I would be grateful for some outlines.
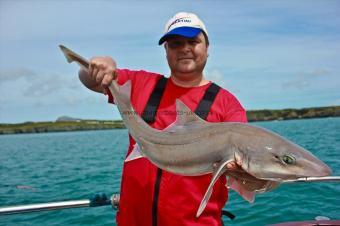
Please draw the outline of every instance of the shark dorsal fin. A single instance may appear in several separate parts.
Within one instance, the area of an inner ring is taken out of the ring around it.
[[[164,131],[170,132],[174,132],[178,130],[179,129],[183,129],[184,127],[189,128],[207,125],[209,123],[200,118],[200,117],[190,110],[181,100],[177,99],[176,100],[176,115],[177,113],[176,121],[169,126]]]
[[[199,123],[206,123],[206,122],[193,112],[180,100],[178,99],[177,98],[176,103],[177,121],[179,124],[184,125],[188,123],[196,122]]]

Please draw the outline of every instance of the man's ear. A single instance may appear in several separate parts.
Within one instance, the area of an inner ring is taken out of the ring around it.
[[[167,56],[168,49],[168,45],[166,41],[164,44],[164,47],[166,55]]]

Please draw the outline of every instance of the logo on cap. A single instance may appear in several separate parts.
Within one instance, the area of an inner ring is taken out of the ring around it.
[[[177,19],[168,26],[168,31],[170,28],[170,27],[177,23],[183,22],[186,23],[191,23],[191,19],[188,17],[181,17],[183,18],[179,18]]]

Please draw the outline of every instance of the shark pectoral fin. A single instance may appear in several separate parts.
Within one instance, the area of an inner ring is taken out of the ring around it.
[[[134,146],[133,150],[131,152],[127,157],[125,160],[125,162],[127,162],[138,159],[143,157],[141,153],[139,145],[136,143]]]
[[[228,181],[228,187],[235,191],[246,200],[251,203],[253,203],[255,198],[255,192],[253,191],[249,191],[243,187],[241,180],[235,178],[231,176],[229,176]]]
[[[181,100],[177,99],[176,100],[176,112],[177,116],[175,122],[174,122],[166,128],[165,127],[164,131],[171,132],[175,132],[178,130],[188,129],[200,127],[204,126],[209,124],[209,123],[205,121],[198,116],[187,107]]]
[[[226,166],[230,161],[222,161],[216,168],[214,172],[213,171],[213,176],[211,181],[205,194],[201,202],[197,212],[196,217],[199,217],[205,208],[211,196],[213,190],[213,186],[218,179],[226,170]]]

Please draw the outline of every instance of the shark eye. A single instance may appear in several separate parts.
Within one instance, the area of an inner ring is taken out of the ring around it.
[[[291,165],[295,163],[296,161],[294,157],[290,155],[285,155],[282,157],[282,161],[286,164]]]

